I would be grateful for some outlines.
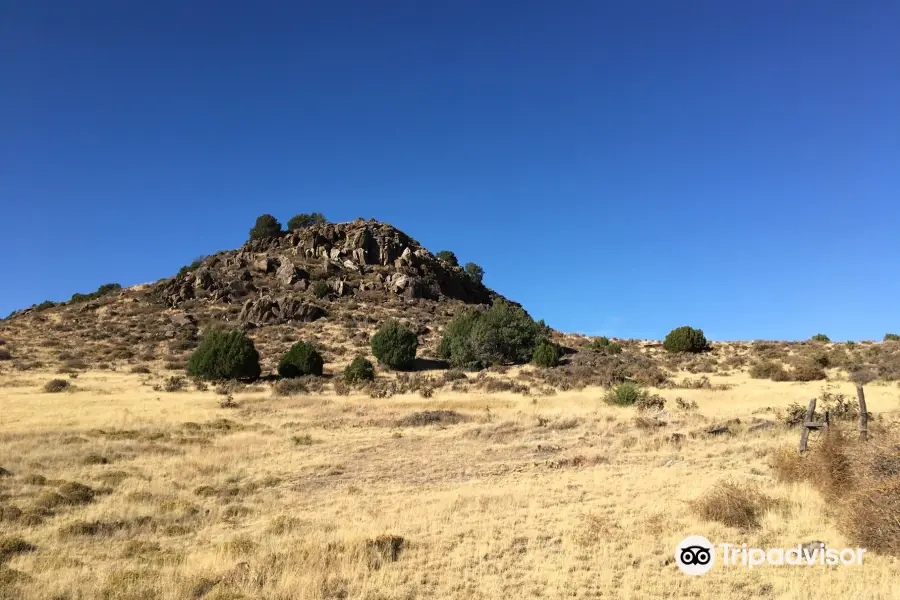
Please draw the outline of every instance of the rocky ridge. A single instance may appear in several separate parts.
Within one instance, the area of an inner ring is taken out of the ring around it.
[[[238,250],[221,252],[206,258],[196,270],[156,284],[151,295],[167,307],[178,308],[189,302],[242,303],[239,321],[257,326],[295,321],[313,321],[326,315],[325,310],[312,303],[316,295],[338,298],[370,292],[437,301],[451,299],[473,304],[490,304],[497,295],[467,275],[462,268],[441,261],[412,238],[388,224],[361,220],[347,223],[316,225],[277,237],[250,241]],[[311,289],[317,280],[325,283],[324,291]]]

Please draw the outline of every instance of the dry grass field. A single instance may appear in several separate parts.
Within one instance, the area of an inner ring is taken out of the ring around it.
[[[807,483],[779,483],[770,464],[777,449],[796,444],[798,432],[780,425],[752,431],[759,419],[776,421],[776,411],[829,390],[853,394],[850,382],[772,382],[737,373],[709,376],[712,383],[729,383],[730,390],[661,389],[668,402],[661,418],[645,419],[633,409],[606,405],[600,386],[543,395],[439,391],[429,398],[409,393],[381,399],[330,392],[277,396],[266,382],[233,391],[234,407],[223,408],[216,391],[155,391],[159,376],[115,370],[83,372],[60,394],[42,391],[53,370],[6,370],[0,379],[0,598],[70,599],[202,599],[575,598],[899,598],[900,561],[889,553],[868,552],[861,567],[721,567],[700,578],[683,575],[672,561],[675,545],[690,533],[715,541],[777,548],[818,540],[839,548],[847,544],[821,494]],[[752,523],[734,527],[703,518],[695,503],[724,481],[757,487],[774,502]],[[878,430],[888,432],[900,409],[897,385],[868,385],[869,410],[878,415]],[[728,422],[731,434],[713,436],[706,429]],[[678,409],[675,397],[697,402],[696,410]]]

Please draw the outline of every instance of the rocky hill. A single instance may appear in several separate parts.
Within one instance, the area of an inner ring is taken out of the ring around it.
[[[102,365],[117,362],[163,360],[173,367],[184,362],[202,328],[212,323],[243,327],[251,331],[263,358],[264,367],[297,339],[312,339],[324,350],[326,359],[339,362],[368,347],[368,336],[381,321],[396,317],[418,331],[425,357],[434,347],[444,324],[465,304],[490,304],[500,296],[464,272],[462,268],[438,259],[414,239],[388,224],[362,219],[353,222],[315,225],[277,237],[249,241],[239,249],[216,253],[167,280],[109,292],[99,297],[18,311],[0,324],[4,336],[16,341],[18,361],[47,363],[79,361]]]
[[[447,323],[467,305],[489,305],[502,298],[458,266],[439,259],[409,236],[386,223],[359,220],[347,223],[314,225],[275,237],[249,241],[238,249],[216,253],[182,269],[175,277],[128,288],[107,284],[91,294],[75,294],[68,303],[47,303],[18,311],[0,323],[0,370],[26,371],[41,368],[74,375],[89,368],[181,374],[203,328],[215,324],[246,329],[258,348],[264,373],[273,371],[279,358],[298,339],[314,343],[326,361],[326,373],[338,371],[358,353],[370,354],[370,337],[380,324],[395,317],[419,334],[420,369],[436,368],[435,351]],[[886,382],[900,381],[900,342],[831,344],[825,341],[713,343],[711,351],[698,354],[669,354],[658,343],[619,339],[616,350],[580,335],[552,333],[564,354],[558,368],[509,370],[501,364],[471,380],[488,389],[564,389],[629,381],[655,386],[710,386],[706,375],[740,372],[777,381],[804,381],[846,378],[857,371]],[[459,387],[458,374],[450,372],[446,384]],[[511,387],[496,388],[499,376]]]

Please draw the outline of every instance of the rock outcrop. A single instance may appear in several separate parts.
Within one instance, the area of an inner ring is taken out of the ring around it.
[[[325,310],[318,306],[307,302],[300,301],[294,298],[282,298],[276,299],[268,295],[253,299],[248,299],[244,304],[237,319],[243,324],[251,324],[256,326],[285,323],[293,321],[312,322],[327,315]]]
[[[243,303],[242,322],[265,323],[295,318],[283,316],[266,303],[267,299],[281,306],[273,297],[290,298],[296,295],[312,299],[311,283],[320,280],[326,282],[333,297],[351,296],[363,292],[382,292],[408,298],[439,300],[445,298],[478,304],[490,304],[494,295],[480,283],[467,276],[463,269],[440,261],[412,238],[388,224],[359,220],[347,223],[315,225],[272,238],[249,241],[239,250],[223,252],[206,258],[200,268],[156,284],[153,294],[160,302],[170,307],[178,307],[191,300],[222,303]],[[251,309],[246,305],[253,300]]]

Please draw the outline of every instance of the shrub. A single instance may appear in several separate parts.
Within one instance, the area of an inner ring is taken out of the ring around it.
[[[206,257],[204,256],[200,256],[195,259],[188,265],[183,266],[177,273],[177,277],[180,277],[196,270],[201,266]]]
[[[314,296],[319,299],[323,298],[329,294],[330,290],[328,284],[324,281],[319,280],[312,287],[312,291]]]
[[[0,361],[2,361],[11,360],[12,356],[9,350],[5,348],[0,348]]]
[[[826,378],[826,372],[815,362],[810,360],[799,363],[795,366],[791,376],[794,381],[803,382],[822,380]]]
[[[38,304],[34,307],[35,311],[40,312],[56,306],[56,302],[46,300]]]
[[[883,341],[900,341],[900,334],[892,333],[887,333],[884,337]]]
[[[57,393],[69,389],[70,384],[67,380],[59,379],[52,379],[45,384],[43,390],[47,393]]]
[[[559,349],[555,344],[548,342],[541,342],[535,346],[533,353],[533,360],[534,364],[540,367],[551,368],[557,366],[559,361]]]
[[[824,420],[824,412],[828,412],[831,421],[856,421],[859,415],[858,400],[854,397],[847,396],[842,393],[834,393],[824,390],[821,395],[812,419],[816,423]],[[779,416],[783,423],[790,427],[798,427],[806,421],[807,405],[792,401]]]
[[[523,364],[532,360],[535,347],[539,342],[548,340],[549,331],[542,321],[535,322],[526,311],[505,301],[497,301],[486,311],[469,309],[459,314],[448,326],[438,347],[439,357],[449,360],[453,367],[478,369],[497,364]]]
[[[458,266],[458,259],[452,251],[446,250],[442,250],[437,253],[436,257],[440,260],[452,266]]]
[[[254,226],[249,230],[249,239],[252,240],[279,237],[282,233],[282,226],[275,217],[269,214],[263,214],[257,218]]]
[[[776,504],[775,500],[764,493],[754,486],[749,484],[743,485],[730,481],[720,483],[692,503],[694,510],[704,519],[719,522],[731,527],[749,529],[759,527],[761,518],[766,512]]]
[[[27,553],[35,551],[37,547],[19,537],[5,537],[0,539],[0,564],[2,564],[14,555]]]
[[[382,363],[395,370],[409,370],[413,366],[418,346],[418,340],[415,333],[396,321],[389,321],[380,328],[371,339],[371,347],[373,355]]]
[[[278,373],[280,377],[287,378],[292,378],[304,375],[309,375],[322,376],[324,362],[322,356],[311,344],[298,340],[282,358],[278,366]]]
[[[374,380],[375,376],[374,366],[369,360],[362,356],[356,356],[353,360],[344,370],[343,375],[345,384],[357,384],[362,382]]]
[[[900,513],[900,458],[896,449],[900,444],[900,438],[895,431],[885,430],[877,437],[861,443],[855,435],[847,435],[840,426],[832,425],[804,457],[799,456],[793,448],[785,447],[778,450],[772,458],[772,466],[778,479],[786,482],[807,481],[818,488],[828,502],[830,511],[835,515],[838,528],[845,536],[849,544],[867,548],[873,551],[891,555],[900,555],[900,523],[895,516]]]
[[[273,385],[273,393],[277,396],[290,396],[302,394],[308,394],[310,390],[303,379],[280,379]]]
[[[470,262],[465,265],[464,269],[468,276],[473,280],[478,283],[482,283],[483,278],[484,274],[484,269],[478,265],[472,262]]]
[[[818,342],[826,342],[824,343],[830,342],[830,340],[828,336],[819,332],[811,337],[811,341]]]
[[[683,326],[672,330],[666,337],[663,346],[668,352],[675,353],[681,353],[688,352],[697,353],[705,351],[709,349],[709,345],[702,330],[693,328],[689,326]]]
[[[771,361],[760,361],[751,366],[749,373],[751,378],[760,379],[770,379],[773,381],[788,381],[792,378],[782,365],[776,363]]]
[[[327,223],[327,220],[322,213],[314,212],[309,214],[303,213],[293,216],[287,223],[288,231],[293,231],[319,224],[323,224]]]
[[[186,379],[182,376],[170,376],[166,381],[162,389],[166,392],[176,392],[183,391],[185,388],[187,383]]]
[[[616,355],[622,353],[622,346],[616,342],[612,342],[607,336],[602,336],[591,341],[588,346],[590,350],[603,354],[612,355]]]
[[[698,410],[699,406],[695,400],[686,401],[683,397],[678,396],[680,397],[676,397],[675,402],[678,409],[685,412],[690,412]]]
[[[87,294],[76,293],[72,295],[70,302],[76,303],[90,301],[112,293],[121,290],[122,285],[116,283],[101,284],[95,292]]]
[[[629,382],[622,382],[612,387],[605,395],[604,400],[606,403],[621,406],[631,406],[645,401],[648,395],[648,392],[635,383]]]
[[[198,346],[191,355],[187,367],[188,376],[212,380],[251,378],[258,378],[261,372],[258,353],[251,339],[242,330],[211,328],[205,332]]]
[[[640,411],[660,411],[664,410],[666,403],[665,398],[657,394],[645,394],[634,403],[635,408]]]

